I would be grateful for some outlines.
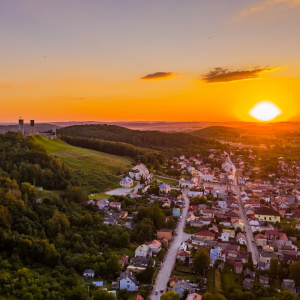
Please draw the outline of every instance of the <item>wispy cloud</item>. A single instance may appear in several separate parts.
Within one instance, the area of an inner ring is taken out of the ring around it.
[[[161,79],[167,79],[172,77],[176,74],[173,72],[155,72],[157,73],[147,74],[146,76],[139,78],[144,80]]]
[[[202,75],[201,79],[205,81],[207,83],[214,83],[229,82],[243,80],[252,79],[256,79],[261,78],[262,73],[269,72],[270,72],[281,69],[280,67],[272,68],[258,68],[250,70],[245,69],[243,70],[231,70],[218,67],[219,68],[215,68],[206,74],[202,74]]]
[[[256,1],[256,4],[241,11],[238,15],[239,18],[244,17],[252,14],[261,12],[272,9],[273,8],[277,8],[277,7],[281,9],[284,8],[286,9],[295,7],[300,6],[300,0],[265,0],[263,1]]]

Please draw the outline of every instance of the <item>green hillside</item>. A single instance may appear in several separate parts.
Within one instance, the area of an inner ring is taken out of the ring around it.
[[[191,135],[202,138],[211,138],[215,139],[224,138],[238,138],[240,135],[240,130],[235,128],[223,126],[211,126],[202,129],[190,132],[188,133]]]
[[[35,139],[37,143],[45,147],[45,148],[49,154],[57,156],[72,170],[76,178],[89,192],[97,190],[101,192],[111,188],[117,187],[120,180],[119,175],[128,172],[131,166],[130,162],[123,158],[117,156],[96,151],[69,145],[59,139],[55,140],[50,140],[40,136],[36,136]]]

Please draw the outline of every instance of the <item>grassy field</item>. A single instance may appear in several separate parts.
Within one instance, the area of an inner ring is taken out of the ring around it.
[[[97,199],[95,200],[106,199],[110,199],[108,198],[112,196],[111,195],[103,193],[99,193],[101,194],[95,194],[92,196],[90,195],[88,196],[89,200],[93,200]]]
[[[176,275],[179,279],[183,280],[187,280],[193,283],[198,282],[199,280],[199,275],[195,274],[192,273],[191,269],[187,266],[186,265],[177,263],[175,266],[175,268],[172,272],[172,275]]]
[[[155,179],[159,181],[163,182],[170,185],[177,185],[178,183],[178,181],[167,179],[157,176],[154,176],[154,180]]]
[[[121,177],[117,175],[120,175],[128,172],[131,167],[131,163],[126,159],[121,157],[87,149],[69,145],[58,139],[54,140],[50,140],[40,136],[33,137],[39,145],[43,145],[49,154],[59,157],[73,172],[77,181],[82,184],[88,192],[103,192],[109,189],[118,187]]]
[[[238,288],[242,286],[242,276],[243,275],[234,273],[235,272],[231,270],[231,266],[226,265],[222,273],[222,283],[225,290],[226,290],[230,287]]]
[[[207,292],[213,293],[215,290],[215,271],[214,269],[210,269],[209,271],[208,269],[207,280]]]

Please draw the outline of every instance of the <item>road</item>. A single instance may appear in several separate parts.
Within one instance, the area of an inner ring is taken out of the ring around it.
[[[254,265],[256,266],[259,261],[259,256],[256,244],[255,243],[255,239],[254,239],[252,231],[247,218],[246,219],[245,213],[240,195],[240,188],[236,181],[236,177],[235,175],[236,169],[229,156],[228,155],[228,159],[232,166],[235,182],[234,186],[235,188],[238,202],[240,218],[241,218],[244,224],[245,230],[245,234],[247,241],[247,246],[248,252],[251,252]]]
[[[185,206],[182,211],[182,220],[178,224],[176,231],[178,234],[174,236],[173,240],[169,249],[166,255],[162,266],[159,272],[150,298],[151,300],[156,299],[160,299],[161,295],[160,291],[161,289],[165,291],[175,263],[178,250],[181,243],[190,237],[190,235],[184,232],[185,222],[189,206],[189,198],[187,197],[188,189],[185,189],[182,194],[185,200]],[[154,295],[156,290],[158,290],[158,295]]]

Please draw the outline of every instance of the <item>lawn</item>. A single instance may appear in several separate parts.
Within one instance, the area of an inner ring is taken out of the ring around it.
[[[110,189],[119,187],[120,175],[128,172],[131,167],[131,163],[127,161],[127,159],[121,157],[79,147],[69,145],[58,139],[54,140],[50,140],[40,136],[33,137],[39,145],[43,145],[49,154],[59,157],[73,172],[77,181],[83,185],[88,192],[103,192]]]
[[[169,179],[166,179],[158,176],[154,176],[153,179],[157,180],[170,185],[178,185],[178,181],[173,180]]]
[[[215,269],[210,269],[209,271],[208,269],[207,280],[207,287],[206,291],[211,293],[215,291]]]
[[[189,280],[187,281],[194,283],[199,282],[200,277],[199,276],[198,274],[193,274],[191,270],[187,265],[181,264],[176,263],[175,267],[172,272],[172,275],[176,275],[179,279]]]
[[[226,290],[231,287],[238,288],[240,288],[242,285],[242,276],[241,274],[237,274],[235,273],[231,270],[232,266],[226,265],[224,268],[223,272],[222,270],[222,283],[224,290]]]
[[[99,193],[97,194],[93,194],[93,196],[91,195],[88,196],[89,200],[93,200],[97,199],[95,200],[106,199],[110,199],[108,198],[112,196],[111,195],[103,193]]]

